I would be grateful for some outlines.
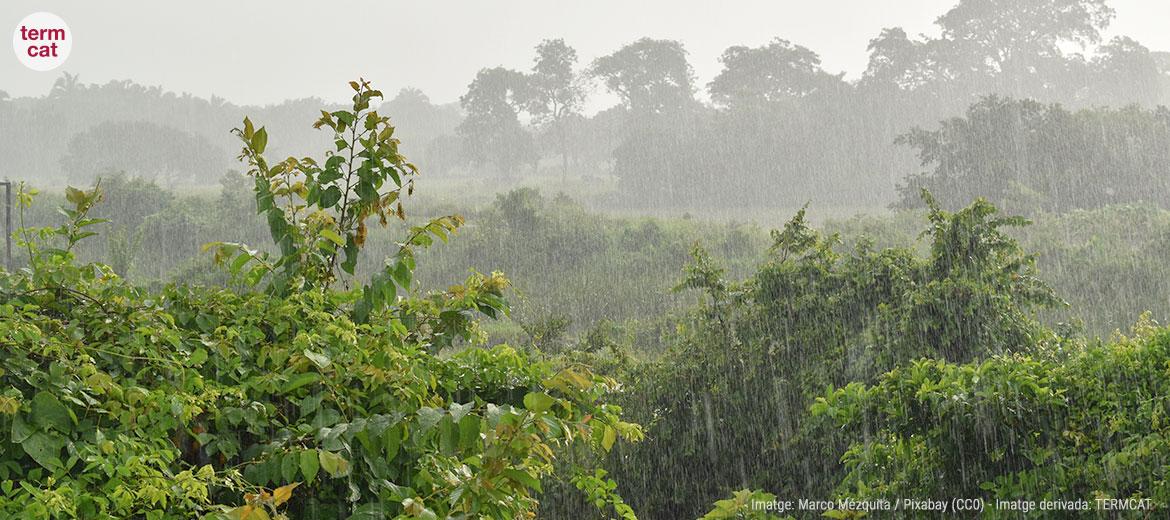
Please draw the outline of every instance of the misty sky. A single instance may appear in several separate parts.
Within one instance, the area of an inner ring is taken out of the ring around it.
[[[456,101],[479,68],[500,65],[525,70],[531,65],[532,48],[543,38],[562,37],[579,51],[583,64],[641,36],[683,40],[702,86],[721,69],[716,57],[728,46],[739,44],[758,45],[779,36],[819,52],[827,70],[855,77],[866,67],[866,43],[884,27],[902,26],[910,33],[937,34],[931,22],[958,0],[766,0],[721,2],[726,6],[715,10],[714,3],[689,0],[602,0],[566,2],[543,0],[309,1],[238,1],[202,0],[195,2],[123,1],[59,1],[4,0],[0,7],[0,26],[11,32],[27,14],[46,9],[64,18],[76,35],[72,53],[64,67],[48,72],[34,72],[21,66],[10,49],[0,61],[0,88],[13,96],[43,95],[62,71],[78,73],[84,83],[124,79],[203,96],[215,94],[237,103],[260,104],[313,95],[334,101],[347,98],[345,81],[364,75],[390,94],[407,85],[421,88],[436,102]],[[1118,14],[1108,34],[1127,34],[1154,50],[1170,50],[1170,0],[1110,0]]]

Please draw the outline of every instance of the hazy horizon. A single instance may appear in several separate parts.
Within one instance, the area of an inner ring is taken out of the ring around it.
[[[63,72],[78,74],[84,84],[126,80],[203,97],[215,95],[240,105],[264,105],[314,96],[332,102],[347,98],[346,87],[336,78],[367,77],[390,94],[406,86],[420,88],[436,103],[456,102],[479,69],[498,65],[523,70],[530,68],[534,46],[544,38],[563,38],[578,50],[581,66],[642,36],[682,40],[701,88],[719,72],[718,56],[731,45],[758,45],[778,36],[817,51],[827,71],[857,78],[868,60],[867,43],[885,27],[903,27],[909,34],[937,34],[933,21],[957,2],[953,0],[835,0],[811,4],[792,2],[740,2],[735,9],[714,9],[698,3],[651,1],[628,5],[613,1],[563,5],[551,10],[535,0],[513,1],[504,6],[446,0],[426,3],[341,2],[359,14],[350,15],[335,5],[265,1],[236,5],[218,1],[179,7],[143,1],[100,3],[69,1],[46,6],[34,1],[18,0],[0,6],[0,22],[11,28],[30,13],[47,10],[63,17],[77,37],[69,60],[57,71],[31,72],[13,59],[0,60],[0,88],[13,97],[43,96]],[[1170,18],[1170,3],[1135,0],[1111,0],[1117,15],[1104,37],[1127,34],[1153,50],[1170,50],[1170,36],[1161,25]],[[590,104],[590,111],[610,105],[609,98],[599,92]],[[357,34],[347,43],[339,43],[344,34]],[[309,71],[296,68],[312,62]]]

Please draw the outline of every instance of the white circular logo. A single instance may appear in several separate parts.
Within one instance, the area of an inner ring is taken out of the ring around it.
[[[63,64],[71,50],[73,35],[64,21],[56,15],[48,12],[38,12],[25,17],[16,27],[13,36],[14,50],[19,61],[29,68],[36,71],[49,71]]]

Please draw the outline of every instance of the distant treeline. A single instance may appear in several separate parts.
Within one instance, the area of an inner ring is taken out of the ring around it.
[[[697,219],[609,216],[588,210],[565,195],[548,196],[527,188],[502,193],[479,209],[454,207],[423,195],[408,203],[420,219],[459,211],[469,222],[452,243],[428,251],[416,278],[426,289],[440,289],[451,279],[466,275],[468,267],[487,273],[501,271],[508,274],[515,290],[512,319],[492,323],[491,339],[519,344],[534,340],[544,350],[572,350],[578,342],[612,336],[630,339],[630,348],[654,350],[663,321],[693,301],[696,296],[671,292],[689,259],[688,250],[698,242],[726,267],[730,277],[746,277],[764,257],[769,234],[755,224],[717,223]],[[1164,259],[1170,256],[1170,211],[1150,205],[1117,204],[1099,208],[1035,215],[1035,225],[1010,230],[1029,252],[1036,252],[1039,271],[1068,305],[1043,310],[1039,315],[1047,326],[1080,331],[1091,337],[1104,337],[1129,325],[1144,311],[1163,324],[1170,316],[1170,280],[1164,274]],[[262,221],[257,223],[247,176],[229,173],[218,191],[196,194],[164,190],[154,182],[120,176],[102,177],[103,200],[90,214],[111,221],[101,226],[99,235],[75,248],[79,258],[109,264],[117,273],[146,287],[178,281],[211,286],[231,283],[225,273],[212,264],[213,254],[203,251],[204,244],[222,238],[271,250]],[[871,240],[873,247],[923,249],[922,210],[900,210],[885,216],[860,215],[844,220],[828,220],[821,227],[828,236],[836,234],[846,250]],[[372,233],[367,244],[370,258],[356,265],[358,274],[373,273],[397,246],[388,233]],[[27,226],[47,226],[60,216],[53,210],[61,199],[58,190],[50,190],[25,215]],[[28,261],[22,248],[15,250],[17,265]]]
[[[816,52],[780,37],[760,47],[732,46],[720,56],[723,70],[707,85],[698,85],[683,42],[643,38],[585,64],[561,38],[538,43],[530,71],[485,67],[472,80],[458,104],[436,105],[418,90],[404,89],[381,110],[393,117],[407,154],[429,174],[513,180],[539,174],[552,179],[613,174],[621,191],[611,204],[642,208],[714,206],[786,207],[810,201],[865,208],[917,200],[918,187],[932,187],[943,203],[962,202],[981,194],[1014,208],[1063,209],[1154,198],[1165,182],[1166,112],[1147,113],[1128,105],[1151,109],[1170,100],[1170,52],[1153,52],[1129,37],[1102,38],[1114,14],[1104,0],[1041,0],[1025,2],[962,1],[937,19],[939,37],[911,36],[900,28],[887,28],[869,42],[869,66],[856,81],[824,70]],[[75,75],[64,75],[45,98],[0,99],[0,149],[8,176],[81,183],[108,169],[156,179],[168,185],[211,184],[235,163],[227,129],[246,111],[280,135],[288,154],[321,146],[325,137],[292,124],[314,112],[320,100],[297,100],[260,108],[175,94],[125,81],[84,86]],[[602,90],[616,96],[618,104],[590,116],[584,111],[586,99]],[[966,119],[946,120],[939,131],[915,130],[966,112]],[[931,173],[915,176],[914,148]],[[1069,184],[1103,194],[1069,193]],[[967,144],[976,145],[982,153],[966,154]]]

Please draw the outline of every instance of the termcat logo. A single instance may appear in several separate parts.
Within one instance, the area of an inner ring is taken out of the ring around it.
[[[16,25],[13,35],[14,51],[18,60],[30,69],[38,71],[48,71],[60,66],[68,56],[72,47],[73,35],[63,19],[51,13],[40,12],[29,15]]]

